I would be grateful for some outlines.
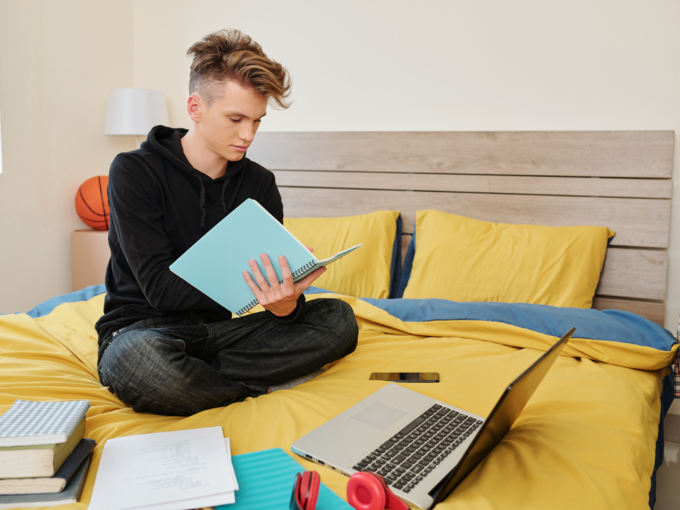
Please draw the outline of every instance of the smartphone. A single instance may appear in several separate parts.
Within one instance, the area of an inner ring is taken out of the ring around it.
[[[374,380],[407,383],[434,383],[439,382],[439,373],[431,372],[380,372],[378,373],[372,373],[369,380]]]

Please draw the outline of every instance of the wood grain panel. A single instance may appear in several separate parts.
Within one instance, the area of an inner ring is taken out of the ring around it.
[[[511,176],[383,173],[279,170],[274,172],[278,186],[286,187],[410,190],[419,191],[445,191],[504,194],[528,194],[574,196],[587,196],[671,199],[672,181],[663,179],[578,178]]]
[[[641,301],[629,300],[624,300],[600,297],[596,296],[592,307],[598,310],[615,309],[635,313],[663,326],[665,319],[665,304]]]
[[[321,217],[348,216],[386,209],[401,211],[404,222],[404,232],[412,233],[416,209],[434,209],[488,221],[527,224],[538,224],[555,226],[586,225],[606,226],[618,232],[612,241],[612,246],[627,246],[653,248],[664,248],[669,245],[670,200],[539,196],[393,191],[289,188],[281,187],[286,217]]]
[[[542,131],[535,132],[319,132],[259,133],[248,153],[249,158],[272,170],[322,170],[435,173],[554,176],[584,176],[650,178],[670,178],[672,173],[674,133],[669,131]]]
[[[599,286],[596,291],[596,295],[601,295],[656,300],[664,300],[666,296],[666,285],[668,261],[668,254],[664,251],[608,248]]]

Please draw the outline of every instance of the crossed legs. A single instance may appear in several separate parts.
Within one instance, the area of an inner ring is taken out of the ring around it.
[[[99,364],[100,381],[136,411],[167,415],[190,415],[206,409],[222,406],[266,393],[267,388],[308,374],[354,351],[358,336],[358,327],[351,308],[344,301],[333,299],[319,299],[307,302],[305,316],[293,323],[278,322],[265,312],[219,322],[205,323],[199,320],[186,320],[172,324],[163,324],[163,319],[152,319],[134,324],[118,332],[106,349]]]

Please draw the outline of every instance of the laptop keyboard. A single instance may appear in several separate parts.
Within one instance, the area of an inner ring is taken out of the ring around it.
[[[410,492],[417,485],[481,425],[482,421],[435,404],[352,468],[358,471],[371,471],[383,477],[387,484],[406,493]]]

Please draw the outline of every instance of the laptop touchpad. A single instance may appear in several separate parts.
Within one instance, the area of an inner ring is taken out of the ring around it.
[[[353,418],[381,430],[385,430],[408,413],[381,401],[373,401],[366,407],[351,416]]]

